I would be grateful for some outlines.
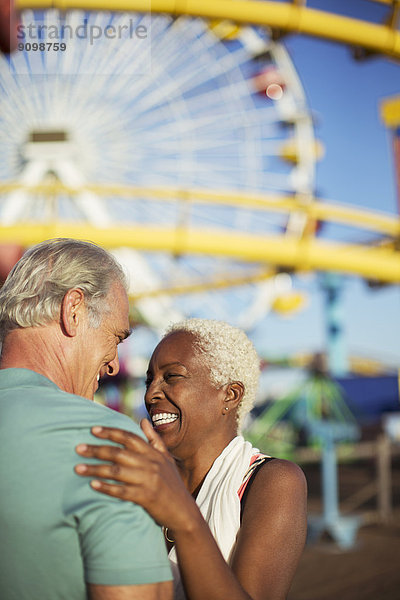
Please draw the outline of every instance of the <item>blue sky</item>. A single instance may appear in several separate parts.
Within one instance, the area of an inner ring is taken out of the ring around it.
[[[397,203],[391,138],[380,117],[379,106],[382,99],[400,93],[400,64],[383,57],[374,57],[360,63],[353,59],[349,48],[335,43],[299,36],[287,36],[285,44],[300,75],[316,124],[316,135],[325,146],[325,154],[317,168],[317,193],[326,200],[397,214]],[[346,336],[346,347],[349,354],[374,358],[395,366],[400,366],[400,286],[390,286],[372,291],[359,278],[345,278],[343,293],[343,314]],[[310,303],[307,309],[287,320],[271,315],[253,336],[260,352],[269,355],[289,354],[293,352],[323,350],[325,345],[323,297],[318,278],[314,276],[309,278],[297,278],[297,285],[309,292]],[[362,8],[364,17],[374,19],[374,14],[386,7],[378,6],[371,2],[351,0],[346,3],[347,14],[360,17]],[[339,3],[328,1],[318,7],[328,10]]]

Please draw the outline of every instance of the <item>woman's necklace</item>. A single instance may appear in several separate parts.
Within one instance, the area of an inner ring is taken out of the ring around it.
[[[175,542],[174,540],[168,537],[168,527],[163,526],[163,532],[166,540],[171,543],[174,544]]]
[[[167,542],[168,542],[173,545],[175,544],[175,540],[170,538],[168,535],[168,527],[163,526],[162,528],[164,536]],[[202,484],[204,480],[204,477],[203,479],[196,488],[192,494],[193,498],[196,499]]]

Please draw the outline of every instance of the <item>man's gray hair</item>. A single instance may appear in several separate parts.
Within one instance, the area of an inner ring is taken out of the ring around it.
[[[86,307],[88,311],[90,326],[99,327],[104,313],[111,308],[104,304],[104,300],[114,282],[119,282],[127,290],[126,277],[121,267],[111,254],[94,243],[67,238],[58,238],[45,241],[29,249],[12,269],[0,291],[0,342],[11,330],[45,325],[60,318],[60,311],[63,299],[68,290],[79,287],[84,294]]]
[[[257,391],[260,372],[260,360],[254,347],[244,331],[221,321],[193,318],[173,324],[167,330],[164,337],[173,332],[183,331],[193,334],[195,347],[210,370],[210,378],[213,384],[219,387],[227,383],[240,382],[244,385],[244,394],[237,413],[238,424],[239,430],[244,418],[254,405]]]

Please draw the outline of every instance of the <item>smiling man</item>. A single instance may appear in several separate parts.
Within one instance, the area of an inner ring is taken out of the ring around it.
[[[73,449],[78,442],[92,443],[90,428],[94,425],[122,427],[136,433],[141,431],[131,420],[92,401],[100,376],[118,374],[119,367],[117,346],[129,335],[127,284],[121,267],[109,253],[94,244],[71,239],[57,239],[44,242],[30,249],[13,268],[0,292],[0,333],[2,344],[0,367],[0,529],[1,533],[0,596],[3,600],[52,600],[56,598],[74,600],[169,600],[172,596],[171,575],[160,529],[141,507],[98,494],[73,472],[76,456]]]

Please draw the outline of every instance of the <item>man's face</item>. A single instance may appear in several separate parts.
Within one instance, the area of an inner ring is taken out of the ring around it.
[[[130,334],[129,321],[129,304],[126,292],[120,283],[113,283],[104,302],[109,308],[103,315],[101,323],[98,328],[91,327],[88,320],[87,313],[80,333],[79,380],[80,391],[76,393],[89,399],[93,399],[94,394],[98,387],[98,379],[106,374],[115,375],[119,372],[118,345]]]

